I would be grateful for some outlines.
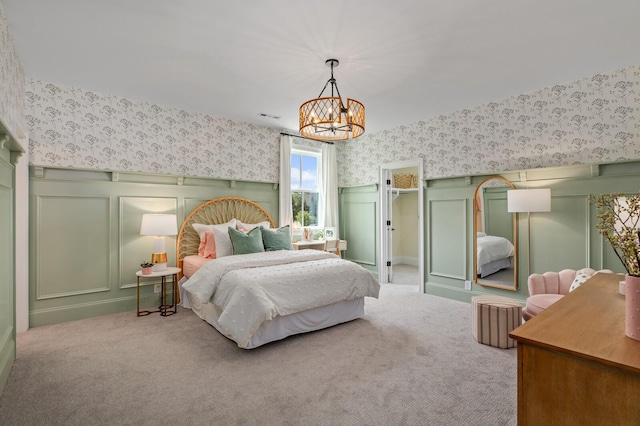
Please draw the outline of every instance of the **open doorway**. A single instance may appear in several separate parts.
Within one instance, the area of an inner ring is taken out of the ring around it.
[[[424,292],[424,248],[423,191],[422,187],[423,173],[423,160],[419,159],[389,163],[380,165],[380,174],[379,197],[380,204],[379,237],[379,282],[415,286],[420,292]]]

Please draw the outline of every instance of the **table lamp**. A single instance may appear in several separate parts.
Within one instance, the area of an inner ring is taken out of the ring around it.
[[[155,235],[154,246],[151,261],[154,265],[152,271],[156,272],[167,270],[167,258],[165,242],[165,236],[177,235],[177,224],[176,215],[172,214],[143,214],[142,222],[140,232],[141,235]]]

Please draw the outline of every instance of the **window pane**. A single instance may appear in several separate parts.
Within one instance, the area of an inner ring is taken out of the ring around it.
[[[292,198],[292,215],[294,222],[293,227],[296,228],[299,226],[302,226],[301,214],[302,206],[302,192],[293,192],[293,190],[291,194]]]
[[[308,221],[307,225],[312,226],[318,226],[318,208],[319,194],[316,192],[306,192],[305,195],[305,211],[308,212]]]
[[[291,189],[301,189],[301,155],[297,154],[291,154]]]
[[[294,223],[295,225],[300,224],[300,226],[318,226],[318,206],[319,194],[316,192],[297,191],[292,193],[292,207]]]
[[[301,182],[301,189],[309,190],[313,191],[317,191],[318,185],[318,160],[316,157],[308,156],[301,156],[302,169]]]

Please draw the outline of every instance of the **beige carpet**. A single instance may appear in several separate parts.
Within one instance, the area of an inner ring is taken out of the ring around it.
[[[409,265],[405,264],[394,264],[393,269],[393,275],[391,284],[400,285],[410,285],[414,287],[415,291],[419,291],[419,286],[420,282],[419,271],[418,266]]]
[[[411,288],[384,285],[379,300],[367,299],[365,318],[317,332],[293,337],[249,351],[240,349],[189,311],[180,308],[178,315],[162,318],[156,315],[136,319],[135,313],[119,314],[32,329],[18,336],[18,356],[0,401],[0,424],[7,425],[320,425],[514,425],[516,421],[516,349],[502,350],[476,343],[470,334],[470,304],[417,293]]]

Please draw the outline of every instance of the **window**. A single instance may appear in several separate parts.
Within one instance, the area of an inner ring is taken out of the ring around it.
[[[291,156],[291,191],[293,220],[294,228],[310,226],[322,226],[318,222],[319,200],[319,171],[321,168],[321,154],[315,151],[298,149],[293,148]]]

